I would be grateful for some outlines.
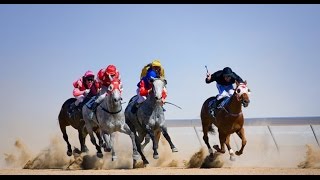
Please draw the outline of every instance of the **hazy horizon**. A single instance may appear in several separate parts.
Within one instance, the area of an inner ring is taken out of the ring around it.
[[[168,94],[167,100],[181,107],[181,110],[171,105],[166,105],[165,119],[199,119],[202,103],[209,97],[218,93],[215,83],[205,84],[206,64],[211,73],[228,66],[246,81],[251,91],[249,107],[243,109],[245,118],[275,117],[320,116],[320,112],[316,104],[320,99],[317,95],[320,88],[315,78],[320,77],[319,64],[320,48],[320,5],[276,4],[259,5],[255,4],[239,4],[229,5],[223,4],[171,5],[129,4],[125,5],[109,4],[56,4],[52,5],[0,4],[0,58],[2,63],[0,69],[0,82],[2,86],[0,107],[1,111],[1,155],[8,150],[8,146],[13,144],[17,138],[31,139],[42,144],[52,135],[60,131],[57,118],[63,102],[72,96],[72,82],[83,75],[88,70],[96,72],[110,64],[116,65],[120,71],[124,87],[123,98],[126,103],[136,92],[136,88],[142,67],[154,59],[160,59],[166,74]]]

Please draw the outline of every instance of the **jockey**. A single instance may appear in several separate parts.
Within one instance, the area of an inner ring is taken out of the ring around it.
[[[83,102],[83,101],[86,96],[90,96],[89,97],[97,95],[99,87],[99,85],[94,79],[94,74],[92,71],[88,70],[82,77],[73,82],[74,89],[73,91],[73,95],[76,99],[76,101],[70,105],[68,112],[69,117],[71,118],[72,114],[73,113],[75,108],[79,106],[79,104]]]
[[[137,94],[138,98],[136,102],[133,106],[131,110],[132,113],[136,113],[138,108],[140,107],[140,104],[146,100],[148,95],[152,90],[152,86],[151,79],[154,78],[159,78],[159,77],[155,71],[151,69],[147,72],[146,76],[142,77],[142,78],[138,84],[136,85],[138,86],[137,90]],[[166,90],[164,89],[163,88],[162,97],[162,106],[164,102],[164,101],[167,96]]]
[[[161,64],[159,60],[156,59],[154,60],[150,63],[145,66],[144,67],[141,72],[140,79],[141,79],[146,76],[147,72],[152,69],[155,70],[158,76],[159,77],[165,79],[165,76],[164,69]]]
[[[97,110],[96,109],[98,106],[100,104],[107,94],[108,88],[111,82],[111,79],[116,78],[118,78],[120,81],[120,74],[115,65],[110,64],[112,65],[108,65],[106,68],[100,69],[97,75],[97,82],[99,82],[101,89],[100,94],[91,107],[92,113],[91,111],[90,116],[91,120],[93,116],[93,112]]]
[[[205,80],[207,84],[212,83],[210,82],[216,81],[217,84],[216,85],[218,89],[219,93],[216,97],[216,99],[209,109],[210,109],[210,113],[215,117],[215,113],[214,115],[215,110],[224,97],[229,97],[233,95],[234,91],[233,83],[234,85],[235,81],[238,81],[239,83],[243,83],[242,77],[238,76],[235,72],[234,73],[230,67],[226,67],[222,70],[219,70],[212,74],[211,74],[208,72]]]

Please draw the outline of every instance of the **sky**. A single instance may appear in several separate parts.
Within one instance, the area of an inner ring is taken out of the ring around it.
[[[1,87],[0,100],[0,127],[1,143],[10,144],[18,137],[44,142],[46,137],[59,131],[57,117],[63,102],[72,96],[73,82],[88,70],[96,72],[110,64],[116,65],[120,72],[124,87],[123,98],[126,103],[135,94],[142,67],[154,59],[159,59],[165,69],[168,94],[167,100],[183,108],[179,109],[171,105],[165,105],[166,110],[165,115],[166,119],[199,119],[202,103],[208,98],[218,93],[215,83],[205,84],[206,65],[211,73],[228,66],[243,79],[247,80],[248,86],[251,90],[249,107],[243,109],[245,118],[312,116],[319,116],[319,94],[320,84],[318,84],[320,59],[320,5],[285,5],[281,4],[255,5],[246,4],[228,5],[221,4],[185,5],[150,5],[137,4],[119,5],[115,4],[43,5],[25,5],[1,4],[0,9],[0,81]],[[1,153],[8,148],[0,147]]]

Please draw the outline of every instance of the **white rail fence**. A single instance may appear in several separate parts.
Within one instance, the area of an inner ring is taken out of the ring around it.
[[[316,116],[312,117],[281,117],[259,118],[245,118],[245,125],[243,126],[267,126],[270,134],[271,134],[272,138],[277,149],[279,152],[279,147],[277,142],[274,136],[272,131],[271,126],[294,126],[305,125],[309,125],[315,139],[319,147],[320,147],[320,143],[314,129],[314,125],[320,125],[320,116]],[[196,127],[201,127],[201,120],[199,119],[167,119],[166,122],[168,127],[193,127],[198,138],[199,142],[202,141],[196,129]]]

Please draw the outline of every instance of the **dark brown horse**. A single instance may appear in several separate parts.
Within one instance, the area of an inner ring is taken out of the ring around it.
[[[68,110],[70,105],[71,104],[77,100],[74,98],[70,98],[64,102],[61,108],[58,118],[60,128],[62,133],[63,133],[63,137],[67,144],[67,155],[70,156],[72,155],[72,150],[70,142],[69,144],[68,136],[66,132],[66,127],[71,125],[71,126],[77,130],[78,130],[78,135],[80,142],[81,148],[81,152],[87,152],[88,150],[87,146],[85,144],[85,139],[88,133],[85,127],[85,123],[82,117],[82,113],[81,110],[75,110],[75,111],[74,115],[70,118],[68,114]],[[100,129],[95,129],[95,132],[99,140],[99,142],[101,146],[103,145],[103,141],[100,135],[99,130]],[[83,104],[89,100],[91,98],[85,98],[84,102],[81,104]]]
[[[224,106],[216,111],[216,119],[211,115],[209,111],[209,103],[216,97],[210,97],[203,103],[200,116],[201,116],[202,126],[203,131],[204,135],[203,134],[203,139],[208,148],[210,154],[209,158],[213,159],[213,151],[209,143],[208,135],[208,131],[212,130],[211,125],[214,124],[218,128],[220,147],[216,145],[212,147],[221,153],[225,153],[225,148],[224,143],[227,147],[230,155],[230,160],[234,160],[234,153],[230,145],[230,134],[236,133],[240,137],[242,141],[242,145],[240,150],[235,152],[236,155],[241,155],[245,146],[247,142],[243,126],[244,124],[244,117],[242,111],[242,106],[247,107],[250,102],[249,97],[250,91],[247,86],[246,80],[244,83],[240,83],[236,82],[236,87],[234,92],[230,99],[226,102]]]

